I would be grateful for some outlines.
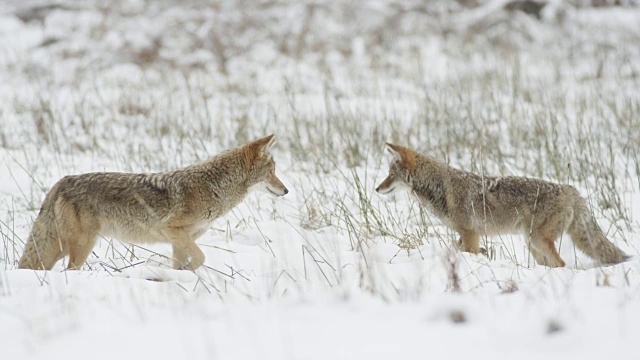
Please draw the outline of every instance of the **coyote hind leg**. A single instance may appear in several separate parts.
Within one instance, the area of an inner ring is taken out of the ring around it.
[[[65,250],[61,249],[60,244],[57,242],[53,245],[54,249],[51,249],[51,252],[47,251],[43,251],[38,254],[39,260],[38,258],[36,269],[39,270],[51,270],[56,263],[67,255]]]
[[[67,270],[80,270],[86,261],[90,254],[95,244],[97,236],[84,236],[75,244],[71,244],[69,251],[69,260]]]
[[[532,254],[534,258],[539,265],[543,265],[551,267],[564,267],[566,264],[560,256],[556,249],[555,244],[554,238],[550,237],[542,237],[540,238],[532,238],[531,241]]]
[[[97,239],[100,227],[98,220],[90,216],[84,216],[84,217],[75,221],[66,223],[67,227],[64,232],[67,239],[69,259],[67,270],[79,270],[84,264],[92,251]]]
[[[529,242],[528,247],[530,252],[536,263],[540,265],[546,265],[544,256],[543,256],[541,252],[540,252],[533,246]]]

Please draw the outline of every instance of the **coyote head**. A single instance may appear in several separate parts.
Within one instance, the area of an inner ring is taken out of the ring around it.
[[[289,191],[285,186],[278,178],[275,174],[275,163],[270,152],[270,148],[277,142],[273,134],[264,138],[255,141],[244,146],[245,168],[248,174],[247,183],[249,186],[249,191],[258,190],[267,192],[274,196],[281,196],[286,195]]]
[[[413,151],[407,148],[387,143],[387,148],[394,158],[390,164],[388,177],[374,190],[381,194],[389,194],[401,190],[411,190],[412,184],[413,173],[415,169],[415,161],[416,153]]]

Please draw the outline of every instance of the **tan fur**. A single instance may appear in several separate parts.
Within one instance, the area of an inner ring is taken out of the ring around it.
[[[410,171],[414,171],[415,167],[416,157],[416,153],[410,149],[400,146],[388,143],[386,143],[388,147],[400,156],[404,164]]]
[[[250,189],[262,187],[274,195],[281,196],[289,191],[275,175],[275,164],[268,150],[276,142],[273,135],[238,148],[232,149],[201,163],[170,172],[146,174],[110,173],[95,173],[67,176],[56,183],[46,196],[32,230],[19,263],[19,268],[38,269],[51,269],[57,261],[69,254],[68,269],[79,269],[91,253],[98,235],[111,236],[133,244],[162,242],[172,244],[175,269],[195,269],[204,264],[205,256],[195,242],[208,228],[211,222],[225,214],[242,201]]]
[[[604,264],[613,264],[625,261],[627,257],[620,249],[608,240],[596,222],[585,201],[574,187],[531,178],[517,177],[484,177],[450,167],[430,157],[396,145],[388,144],[390,151],[397,157],[390,165],[389,175],[376,190],[381,193],[390,193],[399,189],[407,189],[445,224],[460,234],[459,244],[464,252],[479,253],[479,238],[484,235],[510,234],[523,234],[533,256],[537,263],[553,267],[564,267],[565,263],[556,251],[555,242],[565,231],[569,233],[576,246],[586,254]]]

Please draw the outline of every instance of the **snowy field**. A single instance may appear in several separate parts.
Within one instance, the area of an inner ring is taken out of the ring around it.
[[[640,7],[638,1],[620,1],[624,6],[591,6],[592,1],[552,1],[541,9],[518,9],[510,1],[198,1],[72,1],[50,2],[10,0],[0,3],[0,359],[122,358],[191,359],[372,359],[409,358],[572,359],[633,358],[640,334]],[[273,151],[278,175],[291,192],[280,199],[251,193],[241,205],[217,221],[198,243],[207,256],[206,265],[195,272],[171,270],[170,246],[135,247],[107,237],[100,240],[82,271],[64,271],[66,259],[49,271],[17,270],[17,261],[46,191],[64,175],[98,171],[153,172],[180,168],[273,132],[279,140]],[[405,193],[384,199],[372,190],[386,177],[389,159],[383,150],[386,141],[412,147],[461,169],[492,175],[522,175],[571,184],[587,198],[608,238],[635,258],[612,267],[598,267],[565,237],[558,243],[567,268],[553,269],[535,264],[520,236],[482,238],[487,255],[464,254],[451,248],[458,235],[444,227]]]

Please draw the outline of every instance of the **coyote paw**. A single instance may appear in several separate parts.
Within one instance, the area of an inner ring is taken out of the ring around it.
[[[191,263],[190,263],[183,265],[176,268],[177,270],[181,270],[194,271],[195,269]]]
[[[189,261],[188,263],[175,267],[178,270],[183,270],[194,271],[202,265],[200,262],[194,261]]]

